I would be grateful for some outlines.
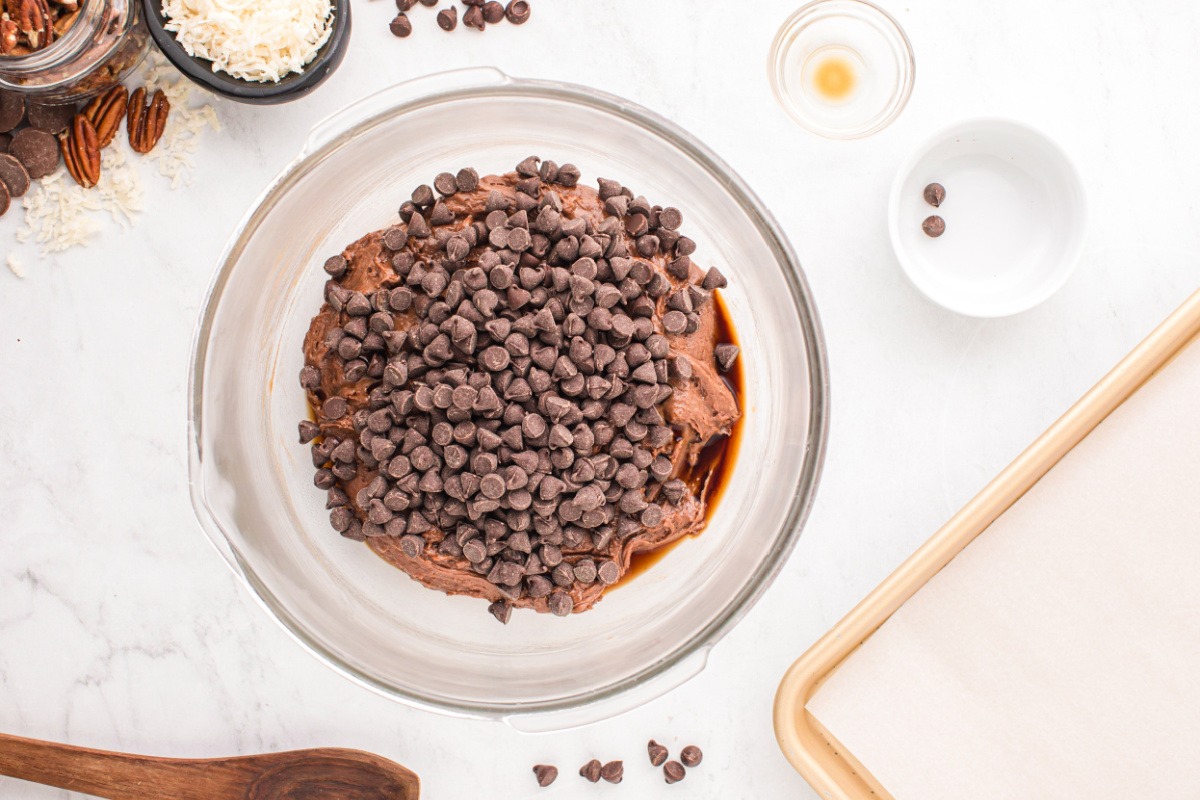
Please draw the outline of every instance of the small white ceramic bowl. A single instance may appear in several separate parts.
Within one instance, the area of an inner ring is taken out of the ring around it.
[[[1042,133],[1020,122],[983,117],[956,123],[925,141],[902,165],[893,185],[889,206],[889,231],[893,248],[905,273],[918,289],[936,303],[959,313],[979,317],[1001,317],[1020,313],[1042,303],[1065,284],[1076,265],[1083,247],[1086,227],[1086,204],[1080,175],[1062,148]],[[945,220],[945,233],[935,239],[924,234],[921,222],[934,213]],[[938,209],[924,201],[924,188],[935,181],[945,187],[945,198]]]

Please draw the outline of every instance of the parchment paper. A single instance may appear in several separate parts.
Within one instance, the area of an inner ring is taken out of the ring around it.
[[[807,708],[899,800],[1019,800],[1200,798],[1200,347],[1195,342],[1097,428],[1028,493],[922,589],[833,674]]]

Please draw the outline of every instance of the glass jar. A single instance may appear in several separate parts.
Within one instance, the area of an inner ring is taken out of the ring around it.
[[[147,51],[148,35],[139,0],[84,0],[75,23],[48,47],[23,56],[0,56],[0,88],[15,90],[39,102],[83,101],[118,83],[139,64]]]

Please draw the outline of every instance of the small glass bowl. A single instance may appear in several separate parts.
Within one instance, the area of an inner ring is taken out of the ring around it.
[[[213,542],[272,615],[319,658],[362,684],[410,704],[462,715],[503,718],[522,730],[561,729],[605,718],[650,700],[701,670],[711,647],[752,607],[787,560],[813,500],[827,438],[827,366],[815,307],[794,253],[769,213],[732,171],[690,135],[634,104],[587,88],[511,78],[487,68],[429,76],[364,99],[315,129],[302,153],[268,188],[230,241],[210,291],[197,335],[191,386],[191,482],[196,513]],[[685,230],[699,245],[694,257],[703,265],[718,264],[730,280],[722,295],[743,350],[743,412],[739,453],[705,532],[676,546],[637,578],[611,590],[593,610],[565,618],[518,611],[504,627],[491,618],[483,601],[429,590],[330,527],[322,493],[314,488],[310,449],[297,443],[297,424],[309,411],[298,381],[302,339],[321,302],[325,259],[369,231],[391,225],[409,190],[440,172],[471,164],[483,174],[505,172],[529,154],[577,163],[591,186],[598,176],[611,177],[685,213]]]
[[[769,64],[771,86],[779,103],[799,125],[817,134],[832,139],[854,139],[872,135],[890,124],[906,106],[915,81],[915,64],[911,46],[903,30],[891,15],[866,0],[818,0],[799,9],[783,24],[772,45]],[[816,84],[815,73],[825,59],[836,59],[852,87],[844,98],[823,98]]]

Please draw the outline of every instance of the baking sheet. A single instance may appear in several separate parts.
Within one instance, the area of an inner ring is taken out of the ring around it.
[[[806,707],[897,800],[1020,798],[1129,798],[1188,797],[1200,795],[1200,470],[1200,346],[1192,345],[1111,415],[1017,503],[913,597],[831,675]]]

